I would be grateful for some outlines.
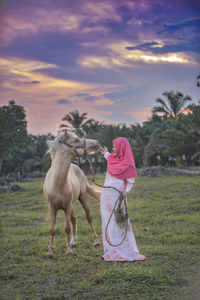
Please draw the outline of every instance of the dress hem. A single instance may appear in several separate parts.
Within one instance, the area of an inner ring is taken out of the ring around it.
[[[106,261],[114,261],[127,262],[142,261],[143,261],[147,258],[143,255],[141,255],[137,258],[131,259],[121,259],[111,258],[107,258],[103,257],[106,255],[103,255],[102,258],[103,259]]]

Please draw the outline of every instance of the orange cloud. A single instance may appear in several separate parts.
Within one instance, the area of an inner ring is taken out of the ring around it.
[[[153,109],[149,107],[141,107],[141,108],[136,110],[129,113],[127,113],[134,117],[135,120],[140,123],[140,122],[144,122],[143,121],[148,119],[149,116],[150,118],[152,114],[151,110]]]
[[[193,58],[186,54],[181,52],[165,54],[161,55],[156,55],[152,52],[148,51],[143,51],[138,49],[130,51],[127,51],[126,48],[129,43],[126,41],[122,41],[118,43],[109,44],[105,45],[105,49],[109,50],[109,56],[101,57],[103,56],[85,56],[79,59],[79,63],[84,66],[90,68],[95,68],[99,67],[107,69],[115,69],[120,67],[124,67],[131,68],[136,64],[141,63],[146,63],[150,64],[155,63],[168,63],[191,64],[195,65],[197,63]],[[153,48],[157,47],[162,48],[164,44],[162,41],[157,41],[158,45],[151,47]]]

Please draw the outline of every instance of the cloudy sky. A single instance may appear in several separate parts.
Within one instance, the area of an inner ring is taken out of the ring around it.
[[[80,113],[87,112],[89,117],[107,123],[140,123],[146,120],[151,114],[151,110],[157,97],[161,97],[164,91],[180,91],[184,94],[189,94],[196,104],[199,99],[199,90],[196,86],[196,77],[200,72],[200,3],[196,0],[75,0],[2,0],[0,10],[0,43],[1,47],[0,104],[5,106],[11,98],[18,104],[23,105],[27,113],[28,131],[35,134],[56,133],[63,117],[70,111],[77,109]]]

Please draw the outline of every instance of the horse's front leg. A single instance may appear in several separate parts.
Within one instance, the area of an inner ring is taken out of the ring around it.
[[[56,218],[57,210],[54,206],[49,203],[49,207],[50,221],[50,243],[48,248],[48,252],[47,253],[46,258],[52,258],[53,254],[53,248],[54,238],[56,230]]]
[[[70,243],[70,244],[72,247],[76,247],[77,235],[76,219],[76,217],[73,207],[72,209],[71,217],[72,231],[72,237]]]
[[[70,234],[71,228],[70,223],[72,210],[72,206],[70,205],[65,212],[66,222],[65,226],[66,238],[67,239],[66,244],[67,251],[66,254],[70,256],[70,255],[73,256],[74,254],[71,247],[70,240]]]

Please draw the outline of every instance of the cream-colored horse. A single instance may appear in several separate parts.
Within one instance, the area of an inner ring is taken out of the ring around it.
[[[93,225],[87,198],[87,193],[98,200],[100,199],[100,193],[96,192],[88,183],[85,175],[79,167],[71,163],[74,157],[79,156],[83,156],[86,152],[89,153],[98,150],[99,146],[99,142],[95,140],[78,138],[74,133],[65,131],[56,137],[54,141],[49,141],[47,142],[52,161],[50,169],[47,173],[43,187],[43,189],[45,196],[48,201],[50,217],[50,242],[47,255],[47,258],[51,258],[53,254],[53,244],[56,227],[56,215],[58,210],[61,209],[65,212],[66,222],[65,229],[67,240],[67,255],[73,255],[72,246],[75,246],[77,237],[76,226],[76,219],[72,204],[75,200],[79,200],[82,206],[85,211],[87,220],[93,233],[95,245],[100,245],[98,238]],[[71,231],[70,220],[72,225],[72,238],[70,243],[70,229]]]

